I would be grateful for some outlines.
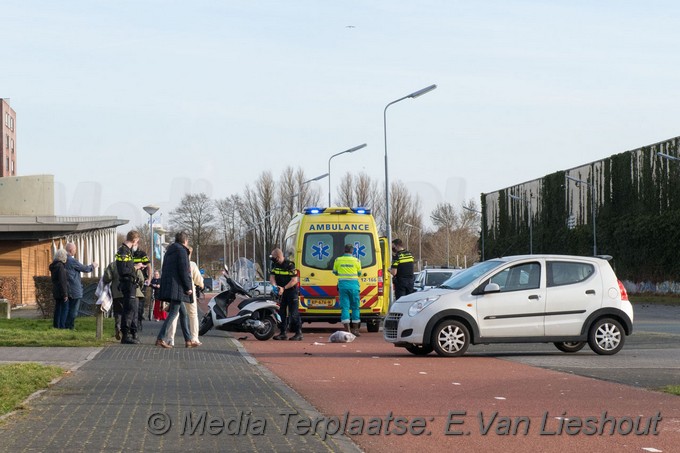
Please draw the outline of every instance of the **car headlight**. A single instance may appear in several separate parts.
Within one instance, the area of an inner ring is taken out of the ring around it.
[[[408,312],[409,316],[413,317],[419,313],[424,309],[439,299],[440,296],[434,296],[419,300],[412,304]]]

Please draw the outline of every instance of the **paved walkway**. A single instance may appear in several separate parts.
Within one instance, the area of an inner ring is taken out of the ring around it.
[[[295,425],[298,419],[304,422],[322,417],[317,411],[266,369],[260,366],[240,348],[238,342],[218,333],[202,338],[203,346],[195,349],[178,348],[167,350],[153,346],[160,323],[146,323],[141,345],[133,346],[117,344],[103,348],[97,353],[95,348],[0,348],[0,362],[33,361],[78,368],[77,372],[62,379],[41,396],[30,401],[30,410],[16,412],[0,426],[0,450],[13,452],[32,451],[162,451],[166,452],[207,451],[317,452],[328,451],[359,451],[346,437],[321,437],[307,434]]]

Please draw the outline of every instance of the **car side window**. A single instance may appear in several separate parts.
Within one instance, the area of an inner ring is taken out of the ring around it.
[[[451,273],[439,272],[434,273],[428,273],[426,279],[425,286],[438,286],[451,277]]]
[[[548,285],[549,287],[566,285],[578,283],[587,280],[595,271],[594,267],[591,263],[563,262],[554,261],[552,262],[548,262],[547,267]]]
[[[533,263],[525,263],[515,266],[507,268],[490,278],[489,283],[495,283],[499,285],[502,292],[506,292],[523,290],[536,289],[540,287],[541,268],[540,263],[535,262]]]

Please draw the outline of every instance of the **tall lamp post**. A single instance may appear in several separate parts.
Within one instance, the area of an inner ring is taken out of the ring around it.
[[[368,145],[365,143],[349,149],[335,154],[330,157],[328,161],[328,173],[324,177],[327,175],[328,177],[328,206],[331,207],[331,176],[330,178],[331,170],[331,161],[333,158],[346,153],[351,153],[360,150]],[[321,179],[323,177],[318,177],[317,179]],[[311,180],[307,182],[314,181]]]
[[[410,228],[417,228],[419,232],[419,243],[418,264],[418,271],[420,272],[422,269],[421,265],[422,261],[422,256],[421,251],[422,253],[422,228],[405,222],[404,225]]]
[[[414,99],[423,95],[437,88],[438,85],[434,84],[414,92],[403,97],[388,103],[384,109],[384,142],[385,152],[384,156],[385,166],[385,198],[386,220],[386,234],[388,241],[387,247],[391,247],[391,243],[392,239],[391,235],[390,218],[389,187],[389,177],[388,156],[387,137],[386,114],[388,108],[392,105],[403,100],[411,98]],[[389,295],[389,301],[391,306],[392,298],[392,292],[390,288]]]
[[[152,277],[154,273],[154,254],[153,225],[153,216],[160,208],[155,205],[149,205],[142,208],[149,216],[150,243],[151,275]]]
[[[155,205],[148,205],[143,207],[143,209],[149,216],[150,243],[149,255],[151,262],[151,268],[150,279],[152,279],[154,275],[154,255],[153,220],[153,216],[160,208]],[[150,321],[152,313],[153,301],[150,301],[149,306],[148,315],[147,317]],[[149,294],[149,300],[153,297]],[[149,286],[147,290],[152,290]]]
[[[528,216],[529,238],[529,255],[533,254],[533,246],[532,215],[532,211],[531,198],[527,199],[520,197],[515,195],[509,194],[509,198],[527,203],[528,207]]]
[[[584,184],[588,186],[590,190],[591,194],[591,202],[593,233],[593,256],[597,256],[597,247],[596,224],[596,214],[595,203],[596,197],[594,184],[565,174],[565,188],[569,187],[568,186],[568,181],[572,181],[576,183],[577,188],[579,184]]]
[[[484,230],[483,217],[480,222],[480,227],[481,249],[481,261],[485,260],[484,238],[485,234],[484,235]],[[480,218],[483,214],[481,210],[476,210],[463,205],[462,208],[468,211],[480,214]]]

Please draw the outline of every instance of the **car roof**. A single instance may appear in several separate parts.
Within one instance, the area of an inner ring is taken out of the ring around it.
[[[562,259],[575,260],[600,261],[607,261],[611,259],[611,256],[603,255],[593,256],[571,255],[549,254],[532,254],[530,255],[517,255],[494,258],[487,260],[490,261],[506,261],[506,262],[518,260],[531,259],[537,259],[558,260]]]

